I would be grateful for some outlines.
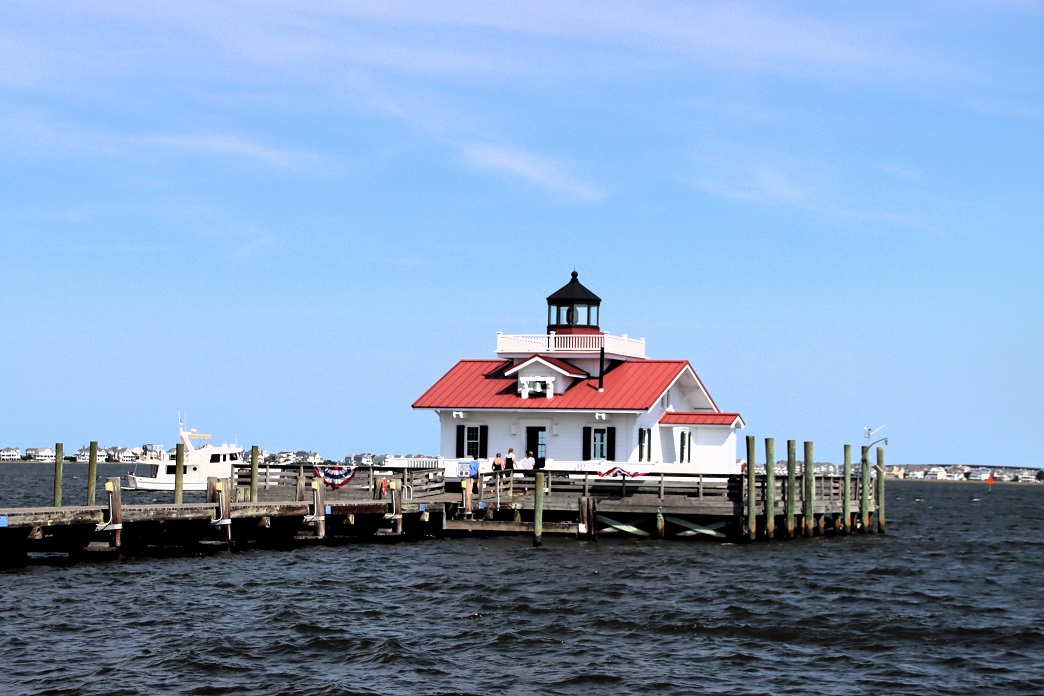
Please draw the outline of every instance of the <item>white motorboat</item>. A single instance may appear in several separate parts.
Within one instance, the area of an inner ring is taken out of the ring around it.
[[[233,476],[237,467],[243,464],[243,449],[237,445],[222,444],[218,446],[207,443],[200,446],[194,445],[193,440],[209,440],[212,435],[197,433],[195,429],[185,431],[182,423],[179,427],[179,438],[185,449],[183,476],[183,491],[206,491],[208,477],[228,478]],[[134,471],[128,473],[128,490],[173,491],[175,487],[176,462],[171,459],[162,462],[137,464]]]

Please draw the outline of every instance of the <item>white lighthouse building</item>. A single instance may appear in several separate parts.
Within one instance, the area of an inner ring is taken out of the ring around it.
[[[495,454],[513,448],[519,460],[532,451],[538,467],[559,470],[604,472],[616,465],[636,473],[679,472],[734,474],[740,471],[736,458],[736,431],[745,425],[738,413],[721,411],[688,360],[653,360],[646,357],[644,340],[611,335],[599,329],[600,298],[582,285],[575,270],[569,283],[547,297],[547,333],[518,335],[497,334],[496,359],[460,360],[412,404],[413,408],[434,410],[440,420],[440,457],[448,462],[477,457],[486,467]]]

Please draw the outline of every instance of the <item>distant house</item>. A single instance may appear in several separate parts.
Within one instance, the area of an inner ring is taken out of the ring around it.
[[[258,460],[259,464],[263,464],[267,462],[271,463],[275,459],[269,451],[259,448],[258,451]],[[244,463],[244,466],[250,465],[252,457],[251,450],[250,448],[243,450],[241,457]]]
[[[90,448],[88,444],[76,450],[75,457],[76,462],[81,463],[88,463],[90,458]],[[104,461],[104,452],[99,451],[99,459]]]
[[[0,461],[17,461],[21,459],[20,449],[10,447],[0,450]]]
[[[275,458],[275,464],[292,464],[296,462],[296,456],[294,452],[286,451],[276,453]]]
[[[55,462],[56,451],[48,447],[44,447],[42,448],[27,448],[26,454],[31,461],[46,462]]]
[[[142,453],[141,457],[143,460],[156,461],[162,461],[167,459],[167,455],[163,444],[146,444],[142,446]]]
[[[295,453],[295,462],[315,465],[322,464],[324,460],[322,456],[318,452],[312,451],[299,451]]]
[[[930,468],[924,475],[924,479],[935,480],[947,480],[947,471],[942,467],[936,466]]]
[[[121,463],[133,463],[137,461],[138,457],[132,449],[126,448],[114,448],[116,449],[114,461]]]

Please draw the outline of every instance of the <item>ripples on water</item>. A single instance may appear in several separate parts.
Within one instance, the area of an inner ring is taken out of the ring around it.
[[[0,686],[4,693],[214,694],[555,693],[947,694],[1044,692],[1044,605],[1038,590],[1044,561],[1044,486],[995,486],[992,494],[973,484],[897,482],[889,485],[889,534],[739,545],[711,542],[548,539],[536,550],[526,538],[438,540],[395,544],[356,544],[182,558],[136,558],[112,562],[40,565],[0,572]]]

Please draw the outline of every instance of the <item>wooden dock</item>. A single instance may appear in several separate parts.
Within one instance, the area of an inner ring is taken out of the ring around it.
[[[860,477],[852,477],[848,446],[843,476],[818,476],[807,466],[799,471],[791,440],[786,474],[769,467],[763,474],[726,476],[659,474],[619,478],[552,469],[484,474],[479,490],[465,494],[458,479],[445,479],[441,470],[360,468],[346,485],[335,489],[324,484],[311,467],[266,470],[255,463],[234,479],[210,479],[205,503],[133,504],[135,493],[122,491],[119,478],[106,479],[104,505],[61,506],[60,468],[56,466],[55,506],[43,508],[0,509],[0,563],[21,563],[34,554],[64,554],[72,557],[179,552],[343,542],[353,540],[395,540],[466,535],[525,534],[538,546],[544,533],[594,540],[609,535],[645,538],[692,538],[750,541],[884,531],[883,476],[870,477],[870,466],[864,451]],[[754,462],[752,438],[748,438],[748,462]],[[806,443],[806,461],[811,461],[811,443]],[[883,469],[883,453],[878,447],[878,467]],[[771,439],[765,448],[771,462]]]

